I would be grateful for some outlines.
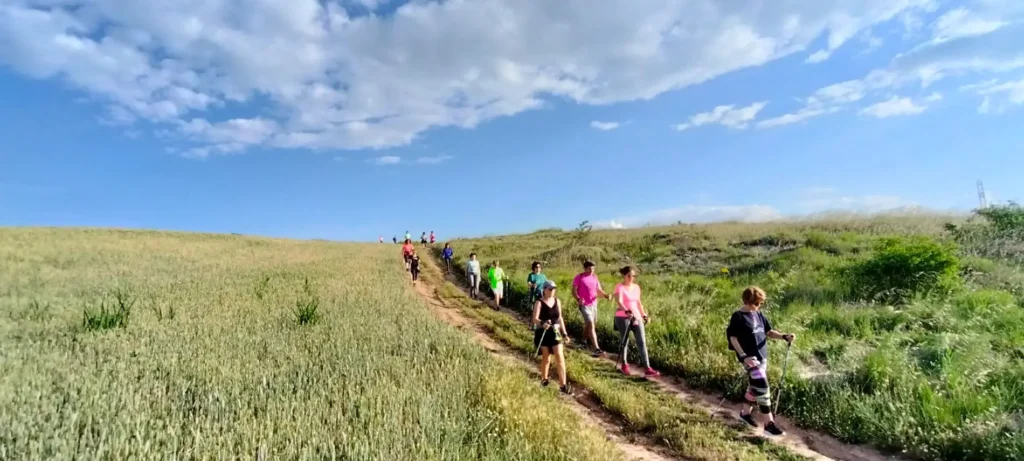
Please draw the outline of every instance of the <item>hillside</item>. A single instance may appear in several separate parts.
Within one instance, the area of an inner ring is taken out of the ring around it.
[[[617,268],[630,263],[638,267],[645,302],[653,316],[647,331],[653,366],[685,379],[692,388],[724,392],[737,401],[746,383],[737,380],[740,370],[725,346],[724,329],[731,311],[740,306],[739,294],[746,285],[757,284],[770,293],[765,311],[779,329],[799,334],[779,411],[806,428],[822,430],[848,442],[863,443],[925,459],[1024,459],[1024,269],[1024,210],[1012,205],[988,209],[968,220],[937,216],[888,217],[783,223],[685,225],[629,230],[595,231],[583,226],[573,231],[544,230],[529,234],[452,241],[460,268],[470,252],[476,252],[485,266],[498,259],[511,279],[510,306],[525,314],[525,282],[531,261],[545,262],[544,273],[566,288],[585,258],[595,261],[603,284],[609,288],[618,281]],[[612,306],[602,301],[597,329],[604,345],[613,344]],[[771,344],[776,363],[770,375],[779,380],[784,344]],[[571,333],[580,337],[582,321],[575,309],[567,309]],[[567,288],[559,294],[570,302]]]

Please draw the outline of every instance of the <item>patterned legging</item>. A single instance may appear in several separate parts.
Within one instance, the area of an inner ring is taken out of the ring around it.
[[[752,404],[756,403],[761,413],[766,414],[771,413],[771,402],[767,371],[767,361],[761,363],[756,367],[748,368],[747,370],[749,381],[745,399]]]

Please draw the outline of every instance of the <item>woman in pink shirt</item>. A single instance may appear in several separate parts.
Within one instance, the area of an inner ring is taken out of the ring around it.
[[[618,305],[614,321],[615,328],[620,334],[623,339],[619,352],[622,363],[621,368],[622,373],[629,375],[630,371],[626,355],[628,340],[628,332],[632,332],[642,361],[645,368],[645,376],[650,377],[660,376],[660,373],[653,369],[650,365],[646,344],[644,325],[650,321],[641,301],[641,290],[639,285],[635,283],[636,271],[630,266],[626,266],[619,270],[624,280],[615,286],[613,294],[617,301]]]

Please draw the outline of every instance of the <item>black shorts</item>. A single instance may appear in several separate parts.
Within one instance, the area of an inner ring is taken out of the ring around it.
[[[552,348],[562,343],[561,331],[557,327],[551,326],[545,331],[543,328],[539,327],[535,329],[534,339],[533,343],[535,348],[542,347]]]

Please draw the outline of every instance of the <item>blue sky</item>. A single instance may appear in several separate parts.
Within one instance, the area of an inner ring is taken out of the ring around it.
[[[141,8],[126,0],[7,0],[0,4],[0,213],[2,226],[44,225],[152,228],[354,240],[434,230],[441,238],[572,226],[583,220],[614,227],[664,222],[733,219],[761,220],[832,210],[874,212],[906,207],[967,211],[977,205],[975,181],[983,179],[993,201],[1024,199],[1019,173],[1024,169],[1024,6],[1013,0],[878,0],[819,2],[632,1],[464,1],[308,0],[240,2],[228,0],[152,0]]]

